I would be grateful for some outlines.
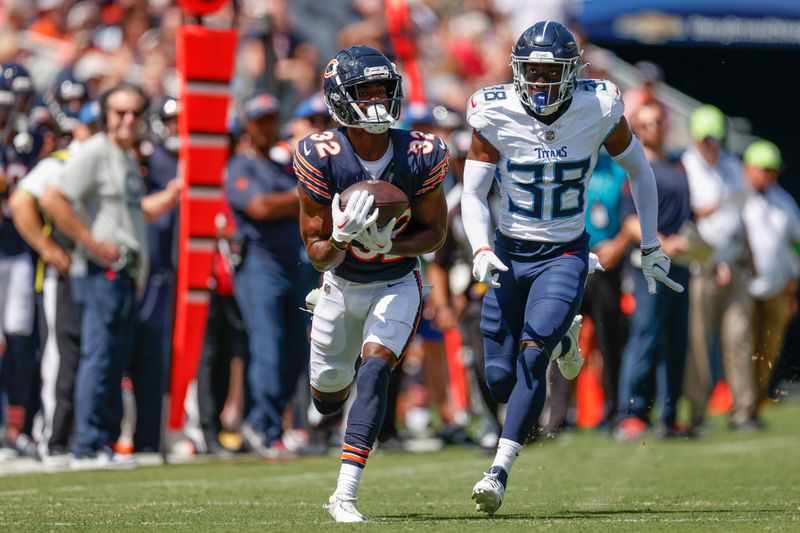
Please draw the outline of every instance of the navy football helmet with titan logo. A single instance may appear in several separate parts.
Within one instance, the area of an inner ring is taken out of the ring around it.
[[[326,66],[323,76],[323,87],[324,99],[332,117],[343,126],[361,128],[370,133],[378,134],[386,132],[399,118],[403,96],[401,75],[397,74],[395,65],[384,55],[373,48],[366,46],[354,46],[341,51]],[[387,99],[360,100],[357,89],[359,85],[383,81],[386,87]],[[363,110],[358,104],[367,104]]]
[[[546,116],[556,112],[562,103],[570,99],[575,86],[575,81],[580,68],[581,52],[575,35],[562,24],[554,21],[541,21],[529,28],[521,35],[512,51],[511,64],[514,76],[514,84],[522,104],[537,115]],[[542,65],[555,66],[553,74],[559,75],[557,81],[546,75],[546,82],[538,82],[540,75],[529,72],[529,65]]]

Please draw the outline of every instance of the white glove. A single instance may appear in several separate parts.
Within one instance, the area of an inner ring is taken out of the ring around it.
[[[663,252],[659,246],[658,248],[648,250],[646,256],[643,250],[641,258],[642,272],[647,282],[648,287],[648,291],[651,295],[656,293],[656,281],[659,281],[674,291],[680,293],[684,291],[684,287],[680,284],[669,278],[668,275],[671,265],[671,261]]]
[[[370,211],[374,202],[374,197],[366,191],[361,190],[354,193],[350,198],[344,210],[341,210],[338,192],[333,196],[332,209],[333,228],[331,238],[336,241],[347,244],[351,242],[357,235],[363,231],[365,227],[373,223],[378,218],[378,208],[370,216]]]
[[[392,235],[396,222],[397,218],[393,218],[382,228],[378,230],[376,221],[366,227],[356,238],[364,247],[372,251],[378,252],[382,254],[388,254],[392,247]]]
[[[479,251],[475,256],[473,260],[473,276],[476,281],[487,284],[491,287],[495,288],[499,288],[500,284],[497,280],[499,274],[493,273],[495,269],[503,272],[508,271],[508,267],[495,255],[491,249],[486,248]]]
[[[599,257],[591,251],[588,255],[588,274],[592,274],[596,271],[600,271],[605,272],[605,269],[601,263]]]

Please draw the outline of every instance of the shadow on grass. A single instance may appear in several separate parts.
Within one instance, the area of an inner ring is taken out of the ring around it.
[[[788,509],[706,509],[702,510],[676,509],[657,510],[651,509],[625,509],[621,510],[600,510],[572,511],[560,513],[546,513],[542,514],[517,512],[508,514],[501,512],[492,516],[481,514],[463,514],[419,513],[371,515],[372,522],[402,522],[413,520],[433,522],[446,521],[473,521],[488,520],[504,522],[510,522],[540,520],[560,520],[564,521],[575,520],[594,520],[629,515],[633,518],[644,515],[655,517],[659,516],[682,515],[739,514],[743,513],[752,514],[774,514],[786,513]]]

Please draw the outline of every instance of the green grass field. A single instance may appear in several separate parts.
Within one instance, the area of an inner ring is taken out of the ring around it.
[[[494,518],[476,514],[469,498],[471,487],[491,461],[471,449],[450,449],[428,454],[375,454],[370,460],[361,490],[359,508],[372,522],[355,526],[362,530],[477,531],[567,530],[572,531],[654,531],[673,530],[722,531],[743,530],[800,531],[800,404],[796,401],[771,408],[765,418],[769,429],[759,434],[733,434],[726,429],[722,419],[715,420],[709,436],[695,441],[656,441],[649,438],[641,443],[618,444],[595,432],[568,432],[555,441],[527,447],[515,465],[503,506]],[[229,463],[177,465],[141,468],[126,472],[87,472],[0,477],[0,530],[198,530],[305,531],[320,528],[345,529],[332,523],[321,506],[334,487],[339,464],[335,456],[278,464],[248,459]]]

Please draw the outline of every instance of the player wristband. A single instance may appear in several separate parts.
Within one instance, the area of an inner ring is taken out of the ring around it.
[[[346,248],[340,248],[336,245],[336,241],[335,240],[331,238],[329,241],[332,248],[338,251],[345,252],[346,250]]]
[[[474,252],[473,257],[473,258],[477,257],[477,255],[484,251],[493,251],[491,247],[487,246],[479,248],[477,251]]]
[[[646,248],[642,248],[641,251],[642,256],[646,256],[660,249],[660,245],[657,245],[652,247]]]

